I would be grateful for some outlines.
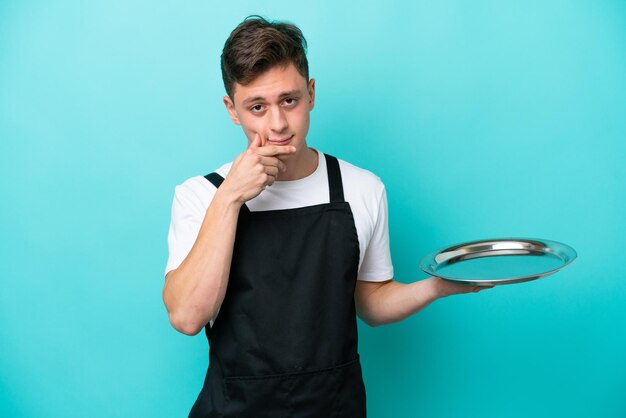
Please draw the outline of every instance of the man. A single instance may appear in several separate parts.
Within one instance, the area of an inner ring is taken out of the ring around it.
[[[440,297],[480,290],[431,278],[406,285],[394,281],[388,242],[386,193],[382,182],[372,174],[307,146],[306,138],[309,127],[309,115],[315,104],[315,79],[309,79],[305,40],[298,27],[254,17],[246,19],[232,32],[224,47],[221,64],[227,95],[223,99],[231,120],[242,127],[249,147],[231,163],[204,177],[193,177],[176,188],[169,237],[169,255],[163,297],[172,325],[183,334],[194,335],[204,328],[210,343],[209,366],[204,385],[189,417],[231,416],[242,417],[365,417],[365,394],[357,346],[356,313],[371,326],[400,321]]]

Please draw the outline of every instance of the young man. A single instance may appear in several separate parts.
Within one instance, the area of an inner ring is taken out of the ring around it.
[[[309,115],[315,104],[315,79],[309,79],[305,39],[297,27],[256,17],[246,19],[231,34],[224,47],[221,63],[226,95],[223,100],[232,122],[241,126],[248,142],[247,149],[229,164],[204,177],[193,177],[176,188],[169,237],[169,254],[163,297],[172,325],[183,334],[194,335],[204,328],[210,343],[209,366],[204,385],[189,417],[365,417],[365,394],[357,346],[356,314],[373,326],[402,320],[440,297],[480,290],[431,278],[410,284],[395,282],[389,253],[386,193],[379,177],[307,146]]]

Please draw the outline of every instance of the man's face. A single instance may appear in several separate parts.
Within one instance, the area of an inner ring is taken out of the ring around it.
[[[261,137],[261,145],[290,145],[296,147],[296,152],[292,157],[304,154],[307,150],[306,137],[309,129],[310,119],[309,114],[314,106],[314,81],[312,78],[308,83],[291,63],[286,66],[280,66],[272,68],[259,76],[246,86],[235,83],[233,100],[225,95],[224,101],[230,116],[234,123],[242,126],[249,143],[253,141],[257,132]]]

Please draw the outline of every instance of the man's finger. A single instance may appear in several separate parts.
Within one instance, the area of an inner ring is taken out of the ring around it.
[[[295,153],[295,147],[287,145],[285,146],[279,146],[272,145],[268,146],[265,146],[254,149],[256,153],[262,156],[270,156],[283,155],[287,155]]]
[[[269,176],[273,177],[274,178],[278,176],[279,170],[277,167],[271,166],[265,166],[265,173]]]
[[[251,142],[249,147],[252,148],[257,148],[262,146],[262,141],[261,136],[257,133],[256,132],[253,141]]]
[[[269,156],[271,157],[262,156],[261,159],[261,164],[265,166],[272,166],[284,171],[286,167],[284,163],[277,158]]]

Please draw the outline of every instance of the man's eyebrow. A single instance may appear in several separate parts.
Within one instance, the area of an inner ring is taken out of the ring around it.
[[[257,97],[253,97],[245,99],[242,103],[245,105],[249,103],[255,102],[258,101],[265,101],[265,98],[261,96],[255,96]]]
[[[278,96],[280,100],[281,99],[285,97],[292,96],[299,97],[303,96],[300,90],[294,89],[296,90],[287,91],[282,93]],[[245,105],[251,103],[259,101],[266,101],[266,98],[261,96],[256,96],[249,98],[245,99],[242,103]]]
[[[285,92],[284,92],[279,95],[280,98],[283,98],[289,96],[293,96],[300,97],[302,94],[300,90],[293,90]]]

